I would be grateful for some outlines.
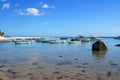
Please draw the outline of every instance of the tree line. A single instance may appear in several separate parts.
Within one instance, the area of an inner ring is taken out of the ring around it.
[[[3,33],[0,29],[0,36],[4,36],[4,31]]]

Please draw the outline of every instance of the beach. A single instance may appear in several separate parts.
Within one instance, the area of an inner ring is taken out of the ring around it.
[[[120,66],[119,59],[120,61],[119,47],[113,45],[119,42],[120,42],[119,40],[115,40],[111,38],[103,38],[102,40],[104,41],[108,48],[108,51],[104,53],[101,53],[97,54],[91,51],[91,47],[93,43],[94,42],[85,42],[80,44],[80,45],[64,43],[66,44],[58,44],[40,43],[42,42],[36,43],[36,42],[29,44],[16,45],[14,42],[8,42],[0,43],[0,80],[119,80],[120,76]]]

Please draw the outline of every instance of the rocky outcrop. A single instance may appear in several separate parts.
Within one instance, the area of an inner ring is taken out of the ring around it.
[[[115,46],[119,46],[120,48],[120,44],[116,44]]]
[[[92,51],[102,51],[107,50],[107,48],[103,41],[98,41],[94,43],[93,43],[92,47]]]

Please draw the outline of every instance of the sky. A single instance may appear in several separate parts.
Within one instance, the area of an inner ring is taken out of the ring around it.
[[[120,34],[120,0],[0,0],[0,30],[4,32],[6,36],[76,36],[80,35],[87,36],[93,35],[91,36],[119,36]]]

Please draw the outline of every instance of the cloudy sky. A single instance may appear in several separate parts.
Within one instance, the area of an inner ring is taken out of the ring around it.
[[[98,36],[116,36],[120,35],[120,0],[0,0],[0,30],[5,32],[6,35],[15,36],[73,36],[82,35],[87,36],[91,35]]]

